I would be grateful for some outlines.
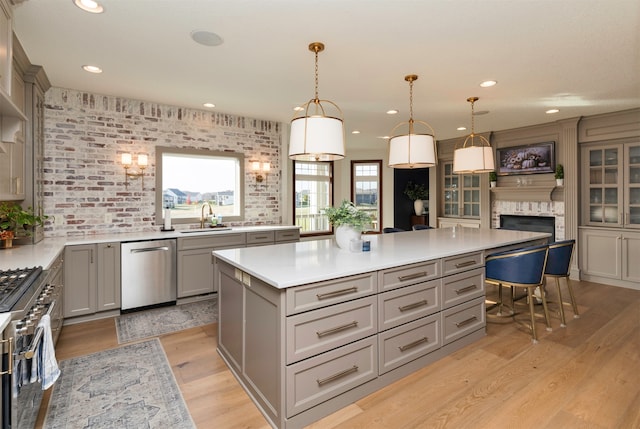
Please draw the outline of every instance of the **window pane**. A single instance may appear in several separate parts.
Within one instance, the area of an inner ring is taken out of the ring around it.
[[[381,231],[381,225],[380,220],[381,216],[380,173],[382,162],[381,160],[374,161],[351,161],[353,180],[351,192],[351,199],[359,210],[365,211],[371,216],[372,222],[370,230]]]

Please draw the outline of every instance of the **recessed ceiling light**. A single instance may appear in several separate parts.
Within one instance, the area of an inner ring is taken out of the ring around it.
[[[292,109],[297,112],[300,111],[304,110],[304,108],[300,106],[297,106]]]
[[[209,103],[204,103],[203,106],[209,108],[214,108],[216,104],[212,103],[207,102]]]
[[[550,114],[558,113],[559,111],[559,109],[553,108],[555,109],[550,109],[545,112],[545,113]]]
[[[82,68],[84,70],[91,73],[97,74],[102,73],[103,70],[100,67],[91,65],[83,65]]]
[[[388,139],[391,137],[389,136],[379,136],[376,138],[381,139]]]
[[[480,83],[480,87],[486,88],[487,87],[491,87],[497,84],[497,81],[493,80],[488,80]]]
[[[97,2],[93,0],[73,0],[73,3],[79,8],[87,12],[94,13],[98,14],[103,12],[104,10],[103,6]]]
[[[393,115],[399,113],[399,111],[395,109],[391,109],[386,112],[386,113],[390,115]]]
[[[353,129],[352,134],[360,134],[360,131],[358,130],[354,130]]]
[[[215,33],[207,31],[199,30],[195,30],[191,32],[191,38],[197,43],[206,46],[217,46],[222,45],[224,41],[222,37]]]
[[[467,128],[463,126],[461,126],[456,129],[459,131],[465,131]]]

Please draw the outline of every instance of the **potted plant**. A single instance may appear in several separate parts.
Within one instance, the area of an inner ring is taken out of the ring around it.
[[[414,202],[414,206],[415,214],[419,216],[422,215],[423,209],[423,200],[429,199],[429,192],[425,185],[420,183],[414,183],[413,181],[409,181],[405,187],[404,194],[410,198]]]
[[[490,171],[489,174],[490,187],[492,188],[496,187],[497,183],[497,173],[494,171]]]
[[[343,200],[339,207],[328,207],[324,209],[324,213],[328,217],[329,223],[335,228],[335,236],[337,245],[341,248],[348,249],[352,239],[359,240],[363,229],[372,222],[370,215],[356,208],[354,204],[347,200]]]
[[[9,248],[13,246],[13,239],[19,236],[31,236],[31,227],[43,224],[47,216],[39,216],[35,214],[31,208],[23,209],[19,204],[8,202],[2,202],[0,205],[0,244],[2,248]]]
[[[557,186],[563,186],[564,173],[562,164],[557,164],[556,166],[555,173],[555,177]]]

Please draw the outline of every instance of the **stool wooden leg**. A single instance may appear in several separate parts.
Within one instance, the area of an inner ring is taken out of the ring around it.
[[[556,285],[557,283],[558,297],[558,302],[560,311],[561,321],[561,327],[566,327],[566,323],[564,309],[564,303],[562,297],[561,288],[560,284],[559,277],[555,277]]]
[[[567,285],[568,290],[569,292],[572,305],[574,313],[574,318],[579,318],[579,314],[578,309],[573,290],[569,277],[565,277]]]
[[[545,320],[547,327],[547,331],[552,331],[548,309],[546,298],[546,292],[544,288],[545,287],[540,287],[542,301]],[[562,305],[562,303],[560,300],[560,305]]]
[[[499,283],[498,286],[498,310],[496,314],[497,316],[501,316],[502,315],[503,303],[503,296],[502,289],[503,287],[501,283]]]

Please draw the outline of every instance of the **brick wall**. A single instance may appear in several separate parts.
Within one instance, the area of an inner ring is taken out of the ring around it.
[[[555,241],[564,240],[565,236],[565,217],[564,202],[560,201],[537,201],[525,202],[503,201],[493,201],[492,210],[492,228],[500,228],[500,214],[528,216],[546,216],[555,218]]]
[[[156,231],[155,218],[155,145],[185,148],[204,148],[217,151],[230,151],[245,154],[245,220],[235,225],[281,224],[282,210],[280,196],[280,164],[282,131],[280,123],[224,114],[58,88],[53,87],[47,92],[45,110],[44,210],[46,214],[56,216],[46,226],[45,236],[70,236],[121,232]],[[148,153],[149,162],[142,191],[139,180],[132,183],[127,190],[124,185],[124,170],[119,161],[121,152]],[[249,164],[251,160],[270,161],[271,167],[267,182],[257,186]]]

